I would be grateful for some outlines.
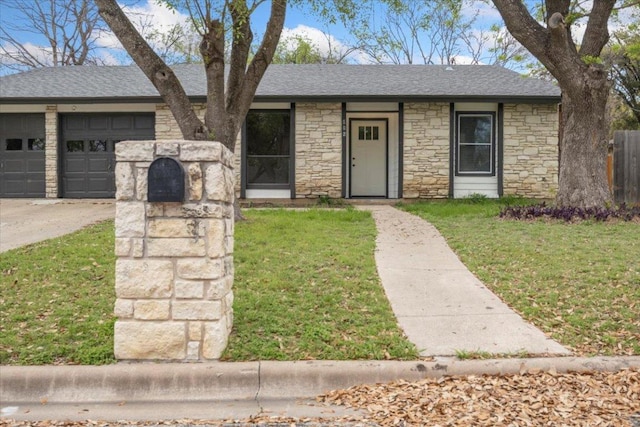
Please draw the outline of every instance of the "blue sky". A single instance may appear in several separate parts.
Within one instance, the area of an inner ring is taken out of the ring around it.
[[[313,42],[322,50],[327,50],[329,43],[326,37],[330,37],[330,44],[339,50],[343,43],[347,43],[351,40],[348,32],[342,24],[330,25],[303,6],[290,6],[287,11],[287,15],[282,38],[302,35]],[[148,22],[150,18],[140,18],[145,15],[152,17],[153,25],[160,29],[186,20],[188,16],[168,10],[160,5],[158,0],[121,0],[121,3],[126,3],[136,15],[139,21],[145,20]],[[119,43],[112,35],[105,34],[97,42],[104,47],[101,53],[106,64],[114,64],[130,62],[122,50],[111,49]],[[480,1],[474,1],[474,6],[468,11],[473,14],[477,8],[482,8],[478,25],[487,26],[499,20],[499,16],[493,8]],[[257,37],[261,35],[268,17],[269,7],[268,1],[257,12],[252,18],[253,27]],[[35,50],[42,46],[46,46],[46,40],[28,32],[14,32],[14,36]],[[4,0],[0,0],[0,25],[9,22],[15,22],[18,17],[5,5]],[[351,56],[351,62],[363,62],[367,60],[357,54]],[[26,0],[36,2],[37,0]]]
[[[288,8],[283,38],[298,35],[302,35],[317,45],[322,52],[328,49],[327,35],[329,35],[332,46],[339,50],[343,43],[349,43],[350,39],[348,32],[342,24],[329,25],[311,12],[300,6],[293,6]],[[120,0],[131,6],[131,11],[136,13],[137,19],[152,22],[156,29],[168,28],[169,26],[186,20],[187,16],[169,10],[161,6],[159,0]],[[479,0],[468,0],[469,6],[464,10],[467,15],[479,14],[475,24],[476,29],[486,29],[493,24],[501,22],[499,14],[490,3]],[[116,37],[105,33],[97,42],[103,47],[101,54],[106,64],[131,63],[123,51],[112,48],[118,44]],[[252,18],[254,31],[259,37],[265,26],[269,10],[269,1],[257,11]],[[17,32],[16,36],[20,41],[36,48],[45,44],[45,40],[26,32]],[[6,7],[5,0],[0,0],[0,25],[14,21],[18,18]],[[355,54],[351,56],[351,62],[367,62],[366,56]],[[462,54],[456,63],[464,63],[466,58]],[[574,33],[580,33],[578,28]],[[386,18],[380,17],[381,21]],[[37,0],[26,0],[36,2]],[[584,2],[589,6],[589,2]]]

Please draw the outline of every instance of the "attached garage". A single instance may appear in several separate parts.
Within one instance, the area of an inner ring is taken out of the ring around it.
[[[45,115],[36,113],[14,114],[6,113],[0,115],[0,197],[9,198],[45,197]]]
[[[60,145],[62,197],[67,198],[111,198],[115,196],[115,145],[121,140],[153,140],[155,136],[154,124],[155,118],[154,114],[145,113],[107,114],[64,114],[60,116],[61,141]]]

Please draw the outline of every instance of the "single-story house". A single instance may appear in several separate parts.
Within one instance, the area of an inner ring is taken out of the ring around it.
[[[559,89],[551,83],[522,76],[502,67],[479,65],[428,66],[422,65],[271,65],[262,80],[238,141],[236,152],[237,192],[241,198],[310,198],[324,196],[335,198],[431,198],[464,197],[478,192],[492,198],[507,194],[549,199],[555,195],[558,179]],[[87,66],[46,68],[0,77],[0,197],[114,198],[114,145],[121,140],[182,139],[174,118],[150,82],[136,66]],[[202,65],[180,65],[173,67],[193,103],[202,113],[207,89]]]

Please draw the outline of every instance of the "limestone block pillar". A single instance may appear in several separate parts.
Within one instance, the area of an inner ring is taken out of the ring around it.
[[[115,284],[116,288],[114,350],[118,360],[147,360],[192,361],[219,359],[227,343],[233,321],[233,209],[234,187],[233,154],[220,143],[207,141],[127,141],[116,144],[116,189],[115,250],[117,258]],[[149,168],[159,158],[171,158],[179,164],[184,172],[184,200],[180,202],[148,202]]]

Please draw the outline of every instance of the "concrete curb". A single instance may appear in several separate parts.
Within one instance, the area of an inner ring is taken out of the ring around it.
[[[165,402],[178,399],[182,402],[280,399],[313,397],[328,391],[367,383],[371,384],[401,380],[416,381],[421,379],[455,375],[485,375],[516,374],[526,370],[556,371],[560,373],[597,371],[614,372],[628,368],[640,368],[640,356],[582,358],[568,357],[521,359],[502,359],[461,361],[454,358],[438,358],[434,361],[328,361],[209,363],[195,364],[149,363],[100,366],[0,366],[0,394],[3,404],[19,404],[40,402],[55,403],[70,403]]]

